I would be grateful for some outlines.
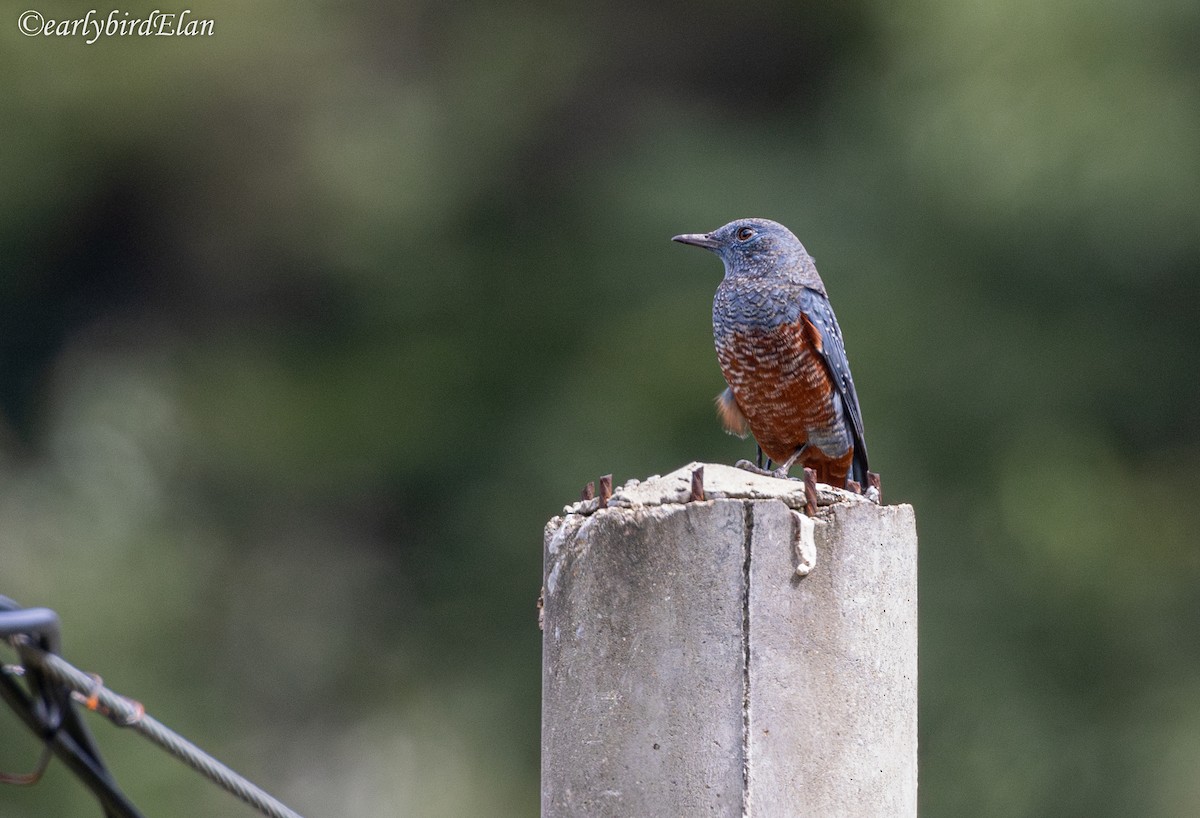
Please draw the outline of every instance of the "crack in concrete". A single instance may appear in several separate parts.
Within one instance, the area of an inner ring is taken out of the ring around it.
[[[748,818],[749,814],[750,779],[750,686],[751,682],[750,673],[751,661],[750,618],[751,562],[754,523],[753,514],[753,502],[744,502],[744,546],[742,615],[743,665],[743,701],[742,705],[743,731],[742,739],[743,773],[742,813],[744,818]]]

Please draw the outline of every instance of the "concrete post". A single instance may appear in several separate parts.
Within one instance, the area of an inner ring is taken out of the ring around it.
[[[542,749],[542,816],[885,816],[916,816],[917,541],[911,506],[884,506],[820,485],[816,518],[805,517],[803,483],[756,476],[726,466],[703,464],[704,500],[695,501],[692,474],[702,464],[691,464],[674,473],[617,489],[604,509],[596,499],[577,503],[548,524],[545,537]]]

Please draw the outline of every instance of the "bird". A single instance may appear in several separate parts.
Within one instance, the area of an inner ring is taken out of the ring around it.
[[[713,300],[713,330],[717,357],[727,387],[715,400],[725,430],[744,439],[749,432],[758,444],[759,466],[740,460],[738,466],[785,479],[795,463],[814,470],[818,481],[841,488],[851,479],[864,488],[868,481],[868,460],[861,411],[842,336],[824,284],[808,251],[787,227],[765,218],[737,219],[709,233],[676,235],[673,241],[710,250],[720,257],[726,270]],[[769,457],[767,470],[761,469],[763,452]],[[780,466],[770,471],[772,461]]]

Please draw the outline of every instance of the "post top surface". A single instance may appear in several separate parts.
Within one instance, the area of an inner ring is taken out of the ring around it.
[[[699,468],[703,468],[703,491],[705,499],[779,499],[793,509],[803,509],[806,505],[804,482],[798,478],[784,479],[761,475],[725,464],[692,462],[665,475],[653,475],[643,480],[632,479],[614,490],[606,506],[620,508],[636,508],[688,503],[692,496],[692,475]],[[817,483],[817,504],[822,507],[839,503],[871,503],[866,497],[821,483]],[[600,507],[597,499],[580,500],[564,507],[564,514],[590,515]]]

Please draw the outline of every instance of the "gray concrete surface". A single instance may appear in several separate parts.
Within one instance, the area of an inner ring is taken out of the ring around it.
[[[750,680],[748,750],[748,814],[755,816],[917,816],[917,602],[916,537],[912,506],[832,505],[816,529],[817,566],[807,578],[791,577],[793,512],[777,502],[754,503],[749,606]]]
[[[803,489],[795,482],[756,477],[749,488],[738,470],[704,464],[707,501],[686,503],[677,490],[699,463],[613,491],[617,506],[601,509],[577,503],[547,525],[545,538],[542,760],[542,816],[916,816],[916,534],[911,506],[881,506],[824,489],[815,527],[816,564],[807,578],[796,574]]]

